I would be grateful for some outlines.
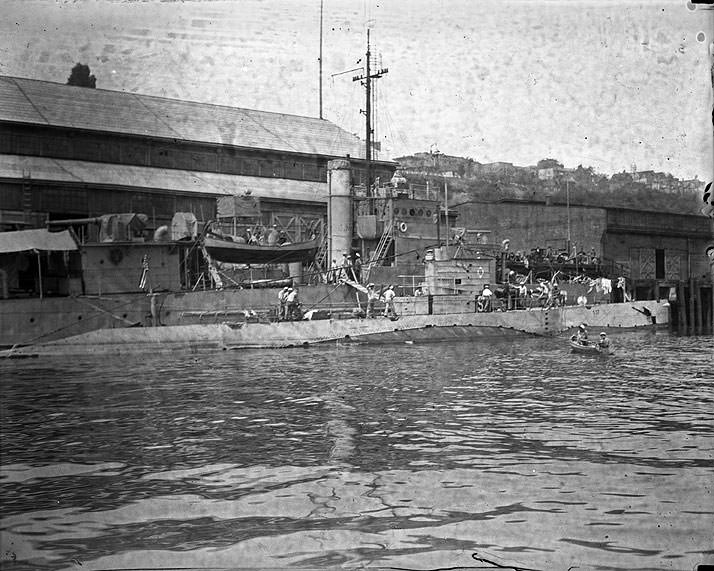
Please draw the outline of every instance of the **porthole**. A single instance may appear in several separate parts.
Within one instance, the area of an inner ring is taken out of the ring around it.
[[[82,315],[79,315],[77,318],[78,321],[81,321],[82,319]]]
[[[417,215],[421,217],[422,215],[423,217],[424,213],[423,209],[418,209],[417,214]]]
[[[409,210],[409,215],[411,216],[415,216],[415,208],[414,210],[413,208]]]
[[[427,218],[429,216],[431,216],[431,210],[426,210],[426,214]]]
[[[30,323],[34,323],[35,322],[35,318],[33,317],[32,316],[29,320]]]

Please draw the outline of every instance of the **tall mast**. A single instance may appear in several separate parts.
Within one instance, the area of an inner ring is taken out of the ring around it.
[[[366,146],[365,151],[366,173],[365,179],[366,187],[366,193],[368,197],[372,194],[371,188],[372,182],[372,137],[373,133],[372,122],[372,110],[371,99],[372,95],[371,82],[374,79],[378,79],[388,72],[387,68],[378,69],[372,74],[371,67],[370,34],[370,30],[367,28],[367,45],[365,69],[365,74],[353,77],[353,81],[361,81],[366,90],[365,115],[365,140]]]
[[[319,42],[319,114],[319,118],[323,120],[323,4],[324,0],[321,0],[320,5],[320,19]]]

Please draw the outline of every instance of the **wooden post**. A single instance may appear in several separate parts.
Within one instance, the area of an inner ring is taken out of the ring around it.
[[[42,281],[41,260],[41,254],[39,250],[35,250],[37,257],[38,271],[38,275],[39,295],[40,299],[43,299],[43,285]]]
[[[695,292],[696,326],[696,334],[700,336],[703,332],[703,310],[700,287],[698,280],[696,280],[695,285]]]
[[[714,263],[710,263],[710,283],[711,287],[710,304],[710,314],[708,319],[710,327],[709,332],[714,335]],[[711,224],[712,231],[714,229],[714,219],[712,219]]]
[[[714,268],[712,268],[712,295],[711,314],[709,317],[709,323],[711,331],[711,334],[714,335]]]
[[[695,314],[694,291],[694,278],[690,277],[689,282],[689,321],[688,334],[694,334],[695,326]]]
[[[678,288],[678,316],[679,334],[686,334],[687,323],[687,319],[686,312],[687,308],[686,304],[684,282],[680,280]]]

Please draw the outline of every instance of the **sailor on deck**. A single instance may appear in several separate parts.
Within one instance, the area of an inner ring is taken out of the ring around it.
[[[338,281],[343,280],[349,280],[353,279],[352,272],[352,263],[350,257],[345,253],[343,253],[342,266],[341,268],[342,270],[340,277]]]
[[[356,283],[360,283],[361,279],[361,273],[362,263],[361,258],[359,253],[354,253],[353,271]]]
[[[396,313],[394,303],[394,299],[396,296],[393,285],[390,285],[387,289],[382,295],[385,303],[384,317],[392,316],[396,316]]]
[[[374,284],[370,282],[367,286],[367,301],[366,318],[374,318],[374,310],[375,304],[379,297],[377,293],[374,288]]]
[[[279,308],[278,315],[278,319],[282,320],[287,318],[287,297],[290,289],[287,285],[280,290],[278,294]]]
[[[340,271],[340,267],[337,260],[333,259],[329,272],[328,279],[328,283],[337,283]]]
[[[299,302],[298,292],[297,288],[289,288],[289,290],[286,298],[287,308],[287,318],[292,320],[296,319],[300,319],[300,315]]]
[[[477,297],[477,312],[490,312],[492,309],[492,301],[493,293],[490,288],[489,284],[485,284],[481,292]]]

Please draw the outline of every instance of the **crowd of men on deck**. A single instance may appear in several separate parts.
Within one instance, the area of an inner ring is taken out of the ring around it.
[[[564,306],[567,301],[567,292],[561,290],[557,278],[559,271],[555,272],[550,279],[538,279],[536,284],[527,284],[528,277],[511,270],[507,274],[507,278],[505,282],[492,289],[490,284],[485,284],[481,291],[475,295],[475,311],[484,312],[541,307],[547,308]],[[507,256],[508,261],[522,262],[527,270],[530,266],[553,262],[586,264],[597,265],[600,261],[593,247],[588,254],[582,251],[568,258],[567,253],[555,251],[549,247],[545,249],[535,248],[528,254],[524,254],[520,251],[509,252]],[[360,254],[356,252],[351,254],[343,253],[341,260],[333,259],[325,275],[327,284],[338,284],[348,282],[361,285],[363,276],[363,262]],[[365,286],[367,298],[366,312],[362,315],[368,318],[374,317],[376,303],[381,300],[384,304],[383,316],[396,318],[394,303],[396,293],[393,284],[378,292],[372,282]],[[285,287],[279,294],[279,316],[281,320],[293,320],[303,318],[297,288]],[[608,294],[612,286],[609,279],[602,284],[597,280],[589,279],[590,291],[596,287]],[[270,241],[280,239],[274,226]],[[587,303],[586,296],[580,296],[576,302],[581,305]],[[620,278],[617,286],[625,290],[624,278]],[[425,294],[419,289],[413,295]]]
[[[554,263],[564,264],[567,263],[583,266],[591,265],[595,266],[600,263],[600,259],[597,255],[595,248],[591,248],[589,252],[582,250],[569,252],[565,250],[559,250],[550,247],[544,248],[532,248],[529,253],[520,250],[514,251],[509,251],[505,258],[510,262],[522,265],[527,269],[537,266],[544,265],[550,265]]]
[[[327,273],[327,283],[331,284],[340,283],[346,280],[360,283],[362,275],[362,260],[359,253],[355,253],[351,255],[343,253],[341,262],[334,258]]]

